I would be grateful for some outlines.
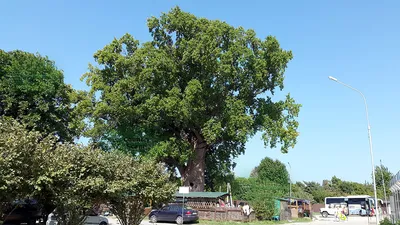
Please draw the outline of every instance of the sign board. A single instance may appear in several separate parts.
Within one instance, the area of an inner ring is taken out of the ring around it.
[[[189,194],[189,187],[179,187],[179,193],[182,194]]]

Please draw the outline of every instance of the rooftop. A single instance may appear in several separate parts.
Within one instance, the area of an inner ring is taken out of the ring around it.
[[[175,197],[180,198],[184,197],[187,198],[210,198],[214,199],[219,198],[230,194],[226,192],[190,192],[187,194],[182,194],[177,192],[176,194],[175,192]]]

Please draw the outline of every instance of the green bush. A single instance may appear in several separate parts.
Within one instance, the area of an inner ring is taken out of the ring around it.
[[[256,214],[256,218],[259,220],[270,220],[274,215],[274,199],[271,198],[271,197],[260,194],[262,195],[257,195],[257,197],[250,202],[252,207]]]
[[[394,223],[388,218],[384,218],[383,221],[380,222],[380,225],[400,225],[400,221],[398,221]]]
[[[235,187],[234,192],[234,196],[239,199],[248,201],[250,205],[253,209],[256,215],[257,219],[262,220],[271,220],[275,213],[275,206],[274,202],[276,198],[284,195],[283,190],[281,186],[269,181],[260,181],[259,179],[253,178],[245,179],[247,178],[237,178],[234,183]]]
[[[388,218],[384,218],[384,220],[380,222],[380,225],[393,225],[393,224]]]

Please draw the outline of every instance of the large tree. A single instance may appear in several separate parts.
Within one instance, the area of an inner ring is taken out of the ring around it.
[[[54,62],[40,55],[21,51],[15,51],[7,52],[0,49],[0,116],[9,116],[14,118],[25,124],[30,128],[47,134],[53,133],[59,137],[61,141],[71,141],[75,137],[79,136],[84,126],[84,124],[79,112],[75,110],[75,105],[83,99],[85,93],[75,91],[71,86],[64,83],[64,79],[63,72],[56,67]]]
[[[280,146],[282,152],[286,152],[296,144],[298,123],[296,119],[300,107],[288,94],[284,100],[273,101],[272,97],[277,89],[283,90],[284,84],[284,73],[288,63],[292,58],[292,53],[281,48],[276,38],[271,36],[261,40],[252,29],[247,30],[241,27],[235,28],[224,22],[199,18],[175,8],[168,13],[148,19],[148,25],[152,40],[141,44],[129,34],[113,41],[95,53],[94,57],[99,66],[90,65],[90,71],[82,77],[91,88],[94,106],[90,108],[89,112],[92,119],[93,128],[90,133],[95,143],[102,143],[120,148],[129,147],[128,151],[150,154],[178,169],[186,186],[191,186],[193,191],[203,191],[205,182],[206,165],[207,154],[212,154],[216,157],[215,161],[226,168],[232,168],[232,159],[245,151],[245,142],[254,134],[261,131],[265,145],[271,148]],[[147,140],[153,148],[135,148],[137,140]],[[132,144],[127,146],[119,142]]]

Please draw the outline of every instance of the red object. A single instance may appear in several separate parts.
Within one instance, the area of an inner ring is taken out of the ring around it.
[[[191,215],[191,213],[192,212],[188,211],[187,210],[186,215]]]

